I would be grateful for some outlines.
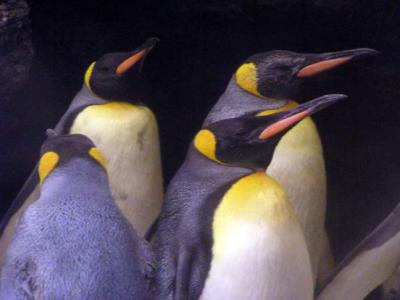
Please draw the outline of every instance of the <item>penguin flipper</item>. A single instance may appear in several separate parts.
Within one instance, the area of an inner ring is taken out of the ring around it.
[[[337,267],[322,287],[316,299],[321,300],[327,299],[331,300],[340,299],[363,299],[374,289],[380,285],[391,276],[400,262],[400,202],[387,218],[382,222],[360,243],[347,256]]]
[[[97,97],[93,97],[88,90],[84,87],[82,87],[81,91],[75,96],[68,109],[60,119],[57,124],[54,128],[53,133],[57,135],[68,134],[74,120],[79,113],[87,107],[94,104],[100,104],[106,101]],[[0,225],[0,236],[2,236],[10,220],[15,213],[21,208],[25,201],[32,193],[39,182],[37,171],[38,166],[37,163],[35,167],[26,181],[14,200],[13,200],[11,205],[2,219]]]
[[[185,247],[180,252],[178,260],[175,290],[174,300],[197,300],[201,295],[209,269],[210,263],[210,259],[202,249],[201,244],[196,247],[189,248]]]
[[[152,240],[156,233],[158,228],[160,216],[158,216],[153,222],[150,227],[147,231],[144,236],[145,240],[149,242]]]
[[[0,225],[0,236],[3,235],[4,231],[13,215],[22,207],[25,201],[32,193],[39,182],[37,170],[38,166],[37,163],[33,170],[14,200],[12,201],[11,205],[2,219]]]
[[[142,272],[144,275],[147,285],[147,287],[148,291],[152,292],[153,288],[153,284],[155,279],[156,271],[156,263],[155,254],[151,246],[147,241],[142,238],[139,238],[139,251]]]
[[[400,298],[400,264],[399,264],[396,269],[396,270],[391,276],[383,285],[383,299],[386,300],[399,300]]]
[[[11,300],[24,299],[35,299],[42,298],[40,290],[36,280],[36,266],[33,261],[27,260],[16,260],[12,265],[8,266],[5,270],[4,275],[1,280],[0,299],[7,299]]]
[[[179,253],[177,268],[176,279],[175,287],[174,300],[187,300],[189,292],[189,281],[191,270],[191,256],[190,251],[186,247],[182,247]]]

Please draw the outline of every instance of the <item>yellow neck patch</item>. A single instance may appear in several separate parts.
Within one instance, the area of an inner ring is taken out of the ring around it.
[[[85,111],[85,114],[89,114],[91,118],[106,118],[108,119],[113,118],[118,119],[122,119],[132,114],[132,112],[138,112],[141,110],[146,110],[147,108],[143,106],[137,105],[132,104],[127,102],[121,102],[114,101],[110,102],[88,106],[81,114]]]
[[[235,182],[225,194],[215,212],[212,226],[214,239],[213,254],[216,258],[222,257],[232,243],[230,239],[234,236],[234,232],[241,229],[236,227],[245,224],[255,224],[260,228],[279,226],[286,224],[296,219],[294,211],[282,186],[263,171],[258,171],[242,178]]]
[[[53,171],[57,164],[59,160],[59,155],[55,152],[51,151],[44,154],[43,154],[40,160],[38,170],[40,182],[42,184],[49,174]]]
[[[287,110],[295,108],[300,105],[297,102],[293,101],[289,101],[287,104],[279,108],[275,109],[266,110],[261,112],[256,115],[259,116],[266,116],[274,114],[281,112],[287,111]]]
[[[269,176],[263,171],[258,171],[240,179],[232,185],[230,189],[225,194],[220,205],[218,206],[217,211],[218,212],[242,219],[270,222],[272,220],[278,220],[279,218],[289,216],[291,213],[291,207],[286,194],[283,188],[279,183]]]
[[[93,92],[90,85],[90,80],[92,76],[93,70],[96,62],[94,62],[90,64],[90,65],[87,69],[84,76],[84,81],[86,86],[89,90],[89,91],[93,93]]]
[[[91,147],[88,153],[88,154],[100,164],[104,169],[104,170],[108,170],[106,168],[106,161],[103,155],[100,150],[96,147]]]
[[[210,159],[219,163],[223,163],[217,159],[216,156],[216,144],[217,142],[214,133],[209,130],[205,129],[203,129],[199,131],[195,137],[194,141],[194,145],[197,150],[205,156]]]
[[[259,92],[257,88],[258,77],[257,76],[257,68],[255,64],[253,63],[247,63],[242,65],[241,65],[236,72],[236,81],[239,86],[250,93],[259,97],[263,97]]]

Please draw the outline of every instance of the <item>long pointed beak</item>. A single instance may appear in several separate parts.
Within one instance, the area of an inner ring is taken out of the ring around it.
[[[152,49],[159,41],[159,39],[154,37],[153,38],[149,38],[146,42],[137,49],[129,53],[127,58],[122,61],[118,66],[116,69],[116,74],[121,75],[125,73],[129,70],[134,66],[140,64],[139,69],[141,70],[144,60],[147,55]]]
[[[366,48],[357,48],[359,49],[346,50],[342,51],[319,54],[310,54],[308,60],[307,58],[308,63],[304,66],[297,72],[296,76],[300,78],[304,78],[313,76],[325,71],[335,68],[350,61],[370,56],[378,55],[380,53],[374,49]]]
[[[332,94],[328,95],[325,95],[302,104],[295,108],[284,112],[279,113],[274,116],[278,119],[274,123],[265,128],[259,135],[259,139],[264,140],[269,138],[281,132],[291,126],[295,124],[305,118],[339,101],[347,98],[347,96],[342,94]],[[268,116],[264,117],[268,119]]]

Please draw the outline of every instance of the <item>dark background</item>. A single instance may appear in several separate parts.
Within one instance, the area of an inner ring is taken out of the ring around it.
[[[375,48],[383,53],[380,57],[352,63],[306,82],[300,98],[305,100],[328,93],[346,93],[350,99],[315,116],[325,150],[328,179],[328,200],[327,225],[336,259],[340,259],[390,212],[398,201],[400,161],[399,119],[400,115],[400,4],[396,1],[323,1],[273,1],[272,5],[261,5],[256,1],[130,1],[84,1],[73,6],[70,1],[29,1],[32,35],[35,54],[29,80],[13,95],[1,99],[2,119],[0,131],[0,207],[3,214],[35,164],[46,128],[54,126],[82,84],[83,74],[88,65],[106,52],[132,50],[150,36],[157,36],[161,41],[146,60],[144,71],[152,85],[149,102],[159,121],[165,178],[165,183],[169,181],[183,160],[189,143],[208,111],[221,94],[235,69],[247,57],[255,53],[276,49],[284,49],[301,52],[321,52],[363,47]]]

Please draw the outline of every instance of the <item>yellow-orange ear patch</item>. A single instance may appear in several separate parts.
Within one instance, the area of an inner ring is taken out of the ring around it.
[[[44,154],[43,154],[40,160],[38,170],[40,182],[42,184],[49,174],[53,171],[57,164],[59,160],[59,155],[55,152],[51,151]]]
[[[255,116],[266,116],[274,114],[285,111],[291,109],[296,108],[299,104],[293,101],[289,101],[287,104],[279,108],[275,109],[271,109],[260,112]]]
[[[90,84],[90,80],[93,73],[93,70],[96,62],[92,62],[94,63],[91,63],[89,67],[87,69],[85,73],[84,80],[86,86],[92,93],[92,90]]]
[[[245,63],[240,66],[236,72],[236,81],[239,86],[243,89],[257,96],[262,97],[263,97],[258,91],[257,87],[258,81],[257,72],[257,68],[255,64],[253,63]]]
[[[90,156],[96,160],[106,171],[106,161],[103,155],[100,150],[96,147],[91,147],[93,148],[90,148],[89,152],[88,152]]]
[[[208,158],[214,161],[220,162],[221,163],[216,157],[216,147],[217,141],[215,136],[214,133],[209,130],[205,129],[199,131],[194,140],[194,145],[197,150]]]

